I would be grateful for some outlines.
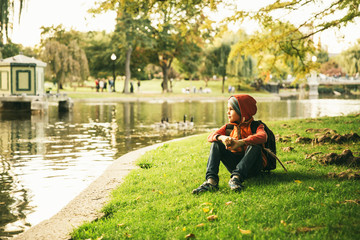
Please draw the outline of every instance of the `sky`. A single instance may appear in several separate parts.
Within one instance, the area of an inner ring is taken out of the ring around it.
[[[26,4],[22,13],[20,23],[18,21],[18,17],[15,16],[13,29],[9,34],[13,42],[26,46],[33,47],[40,42],[41,26],[49,27],[49,26],[62,24],[68,30],[71,28],[80,31],[99,31],[103,30],[110,32],[114,30],[116,16],[114,12],[109,12],[105,14],[98,15],[94,18],[91,14],[87,13],[88,8],[95,6],[95,2],[101,0],[25,0]],[[357,39],[360,39],[360,19],[355,23],[350,23],[347,27],[337,31],[333,30],[324,32],[314,38],[314,41],[318,41],[319,36],[323,47],[327,47],[329,53],[339,53],[355,44]],[[241,1],[241,8],[252,9],[269,2],[265,0],[258,0],[254,1]],[[257,27],[249,23],[242,27],[249,33]],[[221,14],[214,16],[214,19],[218,19],[222,16],[230,15],[230,12],[222,11]],[[292,16],[294,20],[300,17]],[[247,2],[245,6],[243,4]]]

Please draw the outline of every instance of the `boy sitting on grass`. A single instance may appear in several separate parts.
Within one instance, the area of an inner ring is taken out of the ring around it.
[[[231,174],[229,185],[232,190],[238,192],[244,189],[243,181],[249,177],[257,175],[267,165],[267,160],[262,151],[261,145],[267,141],[267,135],[264,129],[264,125],[260,123],[253,134],[251,128],[251,124],[254,120],[253,116],[257,111],[256,100],[251,96],[244,94],[232,95],[228,100],[228,108],[227,112],[229,123],[212,133],[208,137],[208,141],[212,143],[207,164],[206,177],[206,181],[197,188],[192,191],[193,195],[208,191],[214,191],[218,190],[219,176],[218,177],[220,163],[221,161]],[[233,128],[230,134],[228,134],[230,127],[231,124]]]

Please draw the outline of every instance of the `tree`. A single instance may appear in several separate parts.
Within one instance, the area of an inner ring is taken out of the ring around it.
[[[194,43],[193,44],[189,44],[187,48],[182,53],[178,58],[177,64],[179,68],[180,73],[184,74],[189,80],[192,80],[198,73],[203,54],[202,50],[199,46]]]
[[[22,47],[20,46],[22,45],[11,43],[13,42],[8,42],[8,43],[4,45],[1,43],[0,42],[1,50],[0,58],[6,58],[14,56],[18,54],[19,54],[20,51]]]
[[[310,39],[302,38],[303,34],[295,28],[292,24],[288,23],[280,22],[273,24],[267,29],[250,36],[248,40],[242,41],[235,44],[230,56],[231,59],[238,55],[251,55],[256,59],[258,68],[260,68],[266,76],[272,75],[276,79],[284,79],[289,74],[295,75],[297,80],[304,78],[307,73],[316,65],[309,56],[316,55],[316,50],[313,43]],[[265,80],[269,80],[266,77]]]
[[[312,68],[316,67],[311,60],[311,55],[315,54],[312,39],[315,34],[331,28],[339,28],[339,29],[360,16],[360,0],[354,0],[341,1],[337,0],[330,0],[325,2],[314,0],[292,0],[288,1],[272,0],[267,5],[262,7],[257,11],[247,11],[239,10],[227,20],[234,21],[243,21],[247,19],[257,20],[263,31],[257,35],[261,35],[259,39],[251,38],[243,44],[253,49],[253,47],[262,51],[266,48],[273,56],[273,60],[280,58],[278,57],[288,58],[287,55],[292,59],[291,67],[295,69],[297,78],[303,78]],[[290,23],[291,18],[295,18],[300,13],[302,13],[303,20],[296,26]],[[279,26],[283,26],[280,34],[275,37],[271,37],[271,32],[275,32],[279,33]],[[275,51],[279,51],[283,53],[278,55]],[[282,47],[276,49],[276,44]],[[269,47],[275,49],[272,51]],[[299,48],[302,46],[306,48]]]
[[[77,39],[81,33],[75,31],[67,32],[60,26],[55,27],[43,28],[42,36],[47,36],[46,40],[43,37],[41,43],[44,49],[42,55],[42,59],[49,64],[48,65],[46,74],[47,78],[51,78],[54,82],[58,84],[57,93],[62,87],[63,83],[70,82],[71,86],[75,82],[79,84],[86,80],[89,75],[88,61],[84,50],[79,45]]]
[[[326,62],[321,65],[320,71],[321,73],[331,77],[335,76],[339,76],[343,75],[343,72],[341,68],[337,62],[333,60],[329,60],[331,61]]]
[[[222,93],[224,93],[225,85],[225,81],[227,74],[227,69],[228,59],[231,48],[230,44],[223,43],[218,47],[217,47],[212,51],[211,58],[212,63],[214,67],[215,73],[215,74],[219,74],[222,78]]]
[[[239,82],[244,81],[248,83],[256,76],[257,72],[255,68],[256,66],[256,62],[253,56],[243,53],[233,54],[230,52],[229,56],[227,71],[228,74],[237,78]],[[233,49],[234,44],[241,42],[247,41],[249,37],[244,30],[240,29],[237,33],[229,32],[226,27],[221,35],[220,41],[227,44],[231,45],[232,49]]]
[[[147,1],[135,1],[129,0],[127,1],[120,1],[117,10],[117,21],[116,25],[115,32],[116,39],[121,39],[122,48],[124,48],[126,53],[125,68],[125,80],[124,84],[123,93],[129,93],[129,83],[131,79],[131,68],[130,70],[131,59],[134,49],[139,49],[139,46],[150,44],[148,38],[148,31],[150,26],[150,22],[147,16],[149,7]],[[123,38],[118,38],[119,35]]]
[[[360,38],[357,43],[358,44],[356,44],[340,54],[338,63],[339,62],[342,67],[343,67],[347,74],[354,76],[359,76],[360,70]]]
[[[138,0],[125,0],[119,1],[107,0],[97,4],[97,7],[89,10],[92,13],[96,14],[107,11],[112,10],[116,11],[117,15],[115,29],[113,37],[114,50],[123,54],[125,54],[125,64],[124,62],[125,70],[125,77],[123,93],[129,93],[129,84],[131,77],[132,70],[131,69],[131,57],[135,49],[140,49],[139,46],[143,46],[149,44],[148,38],[150,22],[148,18],[148,12],[149,8],[153,3],[148,1]],[[141,68],[137,67],[136,70]]]
[[[156,19],[152,23],[152,37],[155,43],[152,50],[156,57],[152,58],[156,61],[154,63],[161,67],[163,74],[163,80],[162,84],[163,92],[168,92],[168,78],[169,70],[175,58],[180,58],[187,49],[197,44],[198,37],[205,38],[212,30],[210,26],[209,21],[203,14],[203,9],[212,2],[202,1],[181,1],[169,0],[167,1],[158,1],[152,8],[152,14],[151,19]],[[203,27],[205,24],[207,27]]]
[[[129,79],[130,58],[134,48],[134,40],[145,39],[141,42],[140,46],[145,43],[148,51],[152,53],[149,57],[150,62],[160,66],[163,72],[163,81],[162,85],[165,92],[168,92],[168,73],[174,59],[179,56],[191,39],[191,36],[203,34],[204,35],[209,31],[206,29],[195,28],[202,22],[206,22],[204,15],[202,13],[205,6],[209,6],[215,8],[217,0],[196,1],[180,0],[138,0],[134,1],[126,0],[107,0],[98,4],[98,7],[89,11],[96,14],[104,11],[113,10],[117,11],[118,15],[117,32],[125,42],[119,42],[119,47],[127,49],[126,53],[127,59],[125,63],[127,75],[126,79]]]
[[[98,78],[103,78],[112,75],[113,68],[113,64],[117,65],[123,60],[119,52],[114,49],[113,45],[113,33],[107,33],[104,31],[99,32],[90,32],[86,33],[84,50],[87,56],[90,73],[91,76]],[[114,64],[110,57],[112,53],[116,54],[117,58]]]
[[[15,0],[1,0],[0,3],[0,40],[1,38],[0,43],[4,44],[4,39],[7,42],[11,41],[10,40],[8,36],[9,27],[11,30],[13,25],[12,23],[12,19],[9,18],[14,14]],[[19,8],[19,21],[20,23],[20,19],[24,4],[25,4],[25,0],[18,0]]]

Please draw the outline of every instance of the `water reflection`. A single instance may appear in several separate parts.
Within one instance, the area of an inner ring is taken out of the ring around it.
[[[102,173],[113,160],[128,152],[138,148],[175,138],[207,131],[223,124],[227,121],[226,113],[226,101],[176,102],[161,101],[156,103],[130,102],[108,104],[96,103],[76,103],[72,113],[58,113],[56,106],[50,106],[49,112],[44,115],[32,115],[27,113],[23,115],[11,115],[0,113],[0,157],[1,162],[0,195],[0,238],[5,238],[23,231],[30,226],[50,217],[56,213],[76,195]],[[257,118],[265,121],[269,120],[339,115],[354,112],[360,112],[360,100],[318,100],[299,100],[259,102]],[[166,116],[171,123],[181,122],[185,114],[189,117],[194,116],[195,128],[190,130],[167,129],[157,129],[152,126]]]

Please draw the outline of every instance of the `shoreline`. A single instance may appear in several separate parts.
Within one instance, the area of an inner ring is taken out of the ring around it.
[[[196,101],[222,101],[222,100],[226,101],[229,97],[222,97],[200,96],[191,96],[184,98],[185,97],[175,96],[171,97],[167,96],[159,97],[154,97],[144,96],[142,97],[127,97],[105,98],[73,98],[71,99],[75,102],[100,102],[104,103],[113,102],[163,102],[167,101],[171,102]],[[271,95],[273,96],[259,97],[253,97],[258,101],[272,101],[281,100],[281,96],[279,95]],[[231,96],[231,94],[228,95]]]
[[[50,218],[43,221],[31,227],[24,232],[11,239],[18,240],[44,240],[48,239],[65,240],[71,239],[70,235],[74,228],[78,227],[84,223],[93,221],[102,217],[101,209],[110,199],[112,191],[119,186],[130,171],[139,168],[135,165],[135,161],[142,155],[149,151],[157,148],[167,143],[172,142],[179,141],[196,135],[189,136],[152,145],[127,153],[114,161],[106,170],[85,189],[76,196],[64,207],[57,213]]]

